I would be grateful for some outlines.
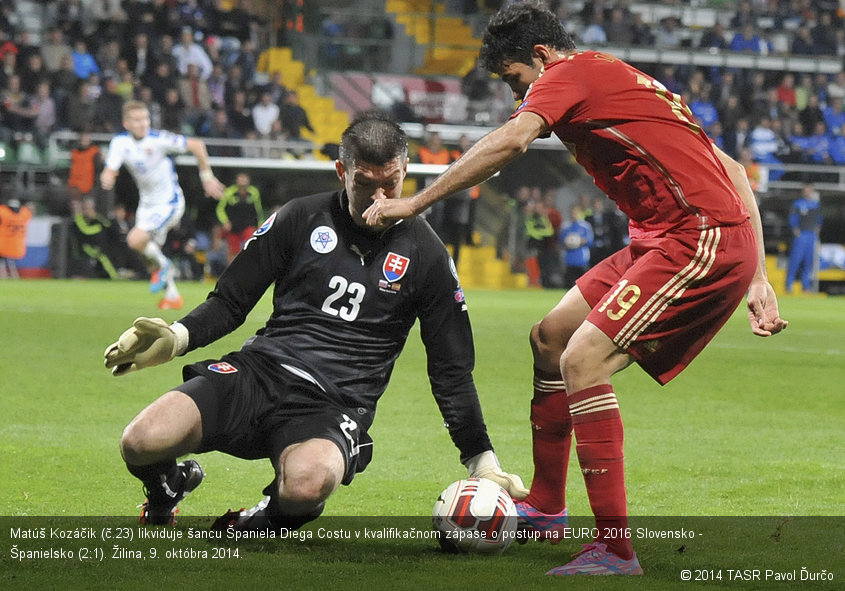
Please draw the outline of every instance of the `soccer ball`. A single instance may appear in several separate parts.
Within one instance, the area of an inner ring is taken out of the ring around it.
[[[513,501],[507,491],[491,480],[482,478],[468,478],[451,483],[439,496],[433,508],[433,528],[439,532],[439,541],[442,549],[449,552],[474,552],[488,554],[500,554],[505,551],[515,538],[517,530],[517,512]]]

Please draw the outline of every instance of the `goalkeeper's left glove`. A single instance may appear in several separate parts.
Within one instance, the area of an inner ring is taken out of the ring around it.
[[[121,376],[127,373],[168,362],[187,349],[189,335],[186,327],[178,323],[168,324],[160,318],[152,318],[140,317],[134,322],[132,327],[124,332],[117,341],[108,347],[104,354],[106,367],[112,369],[113,376]]]
[[[514,500],[522,500],[529,494],[529,490],[525,487],[520,477],[517,475],[504,472],[501,468],[497,457],[492,450],[488,450],[470,458],[463,464],[467,467],[470,477],[485,478],[494,481],[507,491]]]

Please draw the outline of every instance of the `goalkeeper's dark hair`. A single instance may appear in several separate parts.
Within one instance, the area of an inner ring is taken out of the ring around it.
[[[520,63],[531,64],[535,45],[545,45],[557,50],[574,50],[576,46],[572,36],[566,31],[558,17],[540,0],[526,0],[523,2],[511,4],[494,15],[489,22],[484,33],[482,46],[479,56],[480,65],[493,74],[501,74],[505,66],[510,63]]]
[[[405,158],[408,154],[408,138],[404,131],[387,113],[380,111],[368,111],[357,115],[349,126],[342,134],[339,149],[339,158],[347,169],[351,169],[358,162],[365,162],[372,165],[382,166],[398,157]]]

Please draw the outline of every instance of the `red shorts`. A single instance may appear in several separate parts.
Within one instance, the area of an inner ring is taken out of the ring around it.
[[[665,384],[679,373],[695,358],[735,311],[743,299],[757,266],[758,256],[755,235],[749,222],[742,225],[680,232],[658,238],[632,240],[630,245],[599,263],[576,281],[577,285],[592,309],[587,319],[609,337],[616,345],[635,357],[642,368],[661,384]]]
[[[233,256],[240,252],[244,243],[252,237],[255,231],[255,227],[250,226],[238,233],[230,232],[224,234],[227,240],[229,254]]]

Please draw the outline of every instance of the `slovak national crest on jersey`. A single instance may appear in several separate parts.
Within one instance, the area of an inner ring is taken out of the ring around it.
[[[383,264],[383,272],[385,277],[388,281],[393,282],[400,280],[405,274],[409,265],[409,258],[397,254],[392,252],[389,252]]]

